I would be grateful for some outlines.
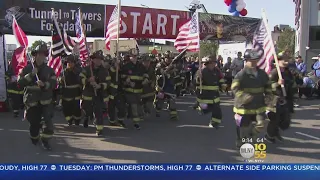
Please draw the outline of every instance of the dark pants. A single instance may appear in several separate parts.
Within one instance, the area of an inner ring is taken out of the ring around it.
[[[9,93],[10,105],[14,113],[19,113],[19,109],[20,110],[23,103],[23,95],[19,94]]]
[[[291,123],[291,113],[286,103],[285,105],[279,106],[278,105],[277,111],[276,113],[272,112],[270,112],[268,113],[268,117],[270,120],[270,121],[267,127],[267,133],[268,137],[273,138],[276,136],[280,135],[279,133],[279,129],[285,130],[288,129]]]
[[[254,115],[239,115],[242,116],[240,126],[237,126],[236,133],[237,131],[237,143],[242,143],[242,139],[245,138],[252,138],[253,141],[256,141],[257,136],[263,129],[264,125],[265,115],[263,114],[258,114]]]
[[[38,139],[41,137],[42,140],[47,140],[49,139],[53,136],[54,130],[53,122],[52,121],[51,116],[53,109],[52,105],[42,105],[38,104],[38,105],[32,107],[28,107],[26,110],[26,118],[30,124],[29,130],[31,139]],[[40,129],[43,127],[42,133],[40,135]],[[44,121],[44,125],[41,124],[42,119]]]
[[[66,120],[69,121],[80,121],[81,119],[81,113],[80,104],[80,100],[69,100],[71,101],[62,100],[62,102],[63,112]]]
[[[154,103],[156,110],[156,112],[158,115],[163,108],[164,101],[165,102],[167,102],[169,106],[170,115],[170,119],[177,119],[177,113],[176,104],[174,98],[169,95],[165,94],[163,99],[161,99],[157,97],[155,97]]]
[[[220,103],[215,103],[213,104],[208,104],[208,108],[204,110],[203,111],[204,115],[205,114],[211,113],[211,123],[216,123],[220,124],[222,119],[222,111],[220,105]]]
[[[88,121],[93,119],[94,116],[95,118],[95,123],[97,131],[102,131],[104,127],[103,124],[103,109],[105,106],[105,102],[104,102],[102,97],[98,96],[94,96],[93,98],[92,96],[92,101],[84,100],[82,102],[82,107],[85,113],[85,121],[88,122]]]
[[[142,104],[143,110],[145,113],[149,113],[150,115],[151,111],[154,98],[154,96],[152,96],[148,97],[142,98]]]
[[[134,123],[138,123],[142,120],[141,119],[139,115],[139,110],[141,107],[141,94],[135,93],[127,93],[126,92],[125,99],[129,106],[128,113],[131,116]]]

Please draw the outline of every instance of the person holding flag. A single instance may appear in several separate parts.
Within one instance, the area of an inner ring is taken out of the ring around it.
[[[38,144],[39,140],[41,140],[43,147],[47,150],[51,150],[51,147],[49,143],[49,139],[51,138],[54,133],[54,128],[51,115],[52,109],[53,90],[54,90],[57,84],[57,78],[53,69],[46,65],[45,62],[49,54],[48,49],[46,44],[39,44],[31,53],[34,61],[30,64],[23,68],[18,78],[18,82],[22,89],[24,87],[24,102],[26,110],[26,118],[30,124],[30,134],[31,140],[34,145]],[[42,118],[45,123],[44,127],[40,135],[40,130],[42,126],[41,122]]]

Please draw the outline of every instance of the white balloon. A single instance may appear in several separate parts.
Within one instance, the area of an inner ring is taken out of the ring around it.
[[[239,5],[236,7],[237,12],[238,11],[239,12],[243,10],[244,9],[243,6]]]
[[[244,1],[242,5],[243,5],[243,8],[246,8],[246,3]]]
[[[236,4],[239,5],[239,4],[243,4],[244,2],[244,0],[237,0]]]

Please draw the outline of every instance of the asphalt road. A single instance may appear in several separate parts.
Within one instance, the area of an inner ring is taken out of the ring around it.
[[[232,105],[232,99],[226,97],[222,97],[223,122],[220,129],[216,130],[208,127],[210,117],[201,116],[190,107],[194,101],[194,97],[183,97],[177,100],[179,112],[179,121],[175,122],[170,121],[168,112],[164,111],[159,119],[153,116],[144,121],[140,131],[133,129],[132,122],[127,121],[128,129],[117,128],[106,126],[105,135],[100,138],[95,136],[95,129],[92,125],[88,130],[81,127],[68,127],[60,111],[56,112],[54,119],[56,130],[55,138],[52,141],[53,151],[49,152],[45,151],[40,147],[33,146],[29,140],[28,127],[28,123],[20,119],[14,119],[11,113],[0,113],[0,162],[3,163],[211,163],[215,162],[228,163],[244,162],[244,160],[235,149],[235,126],[233,118]],[[316,100],[311,101],[301,100],[300,107],[296,109],[291,128],[283,133],[286,142],[279,144],[267,144],[267,157],[264,162],[271,163],[320,163],[320,110],[318,109],[320,101]]]

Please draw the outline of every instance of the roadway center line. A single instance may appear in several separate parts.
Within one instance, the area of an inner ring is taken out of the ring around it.
[[[304,133],[298,132],[295,133],[297,134],[311,138],[316,140],[320,140],[320,138],[310,135]]]

